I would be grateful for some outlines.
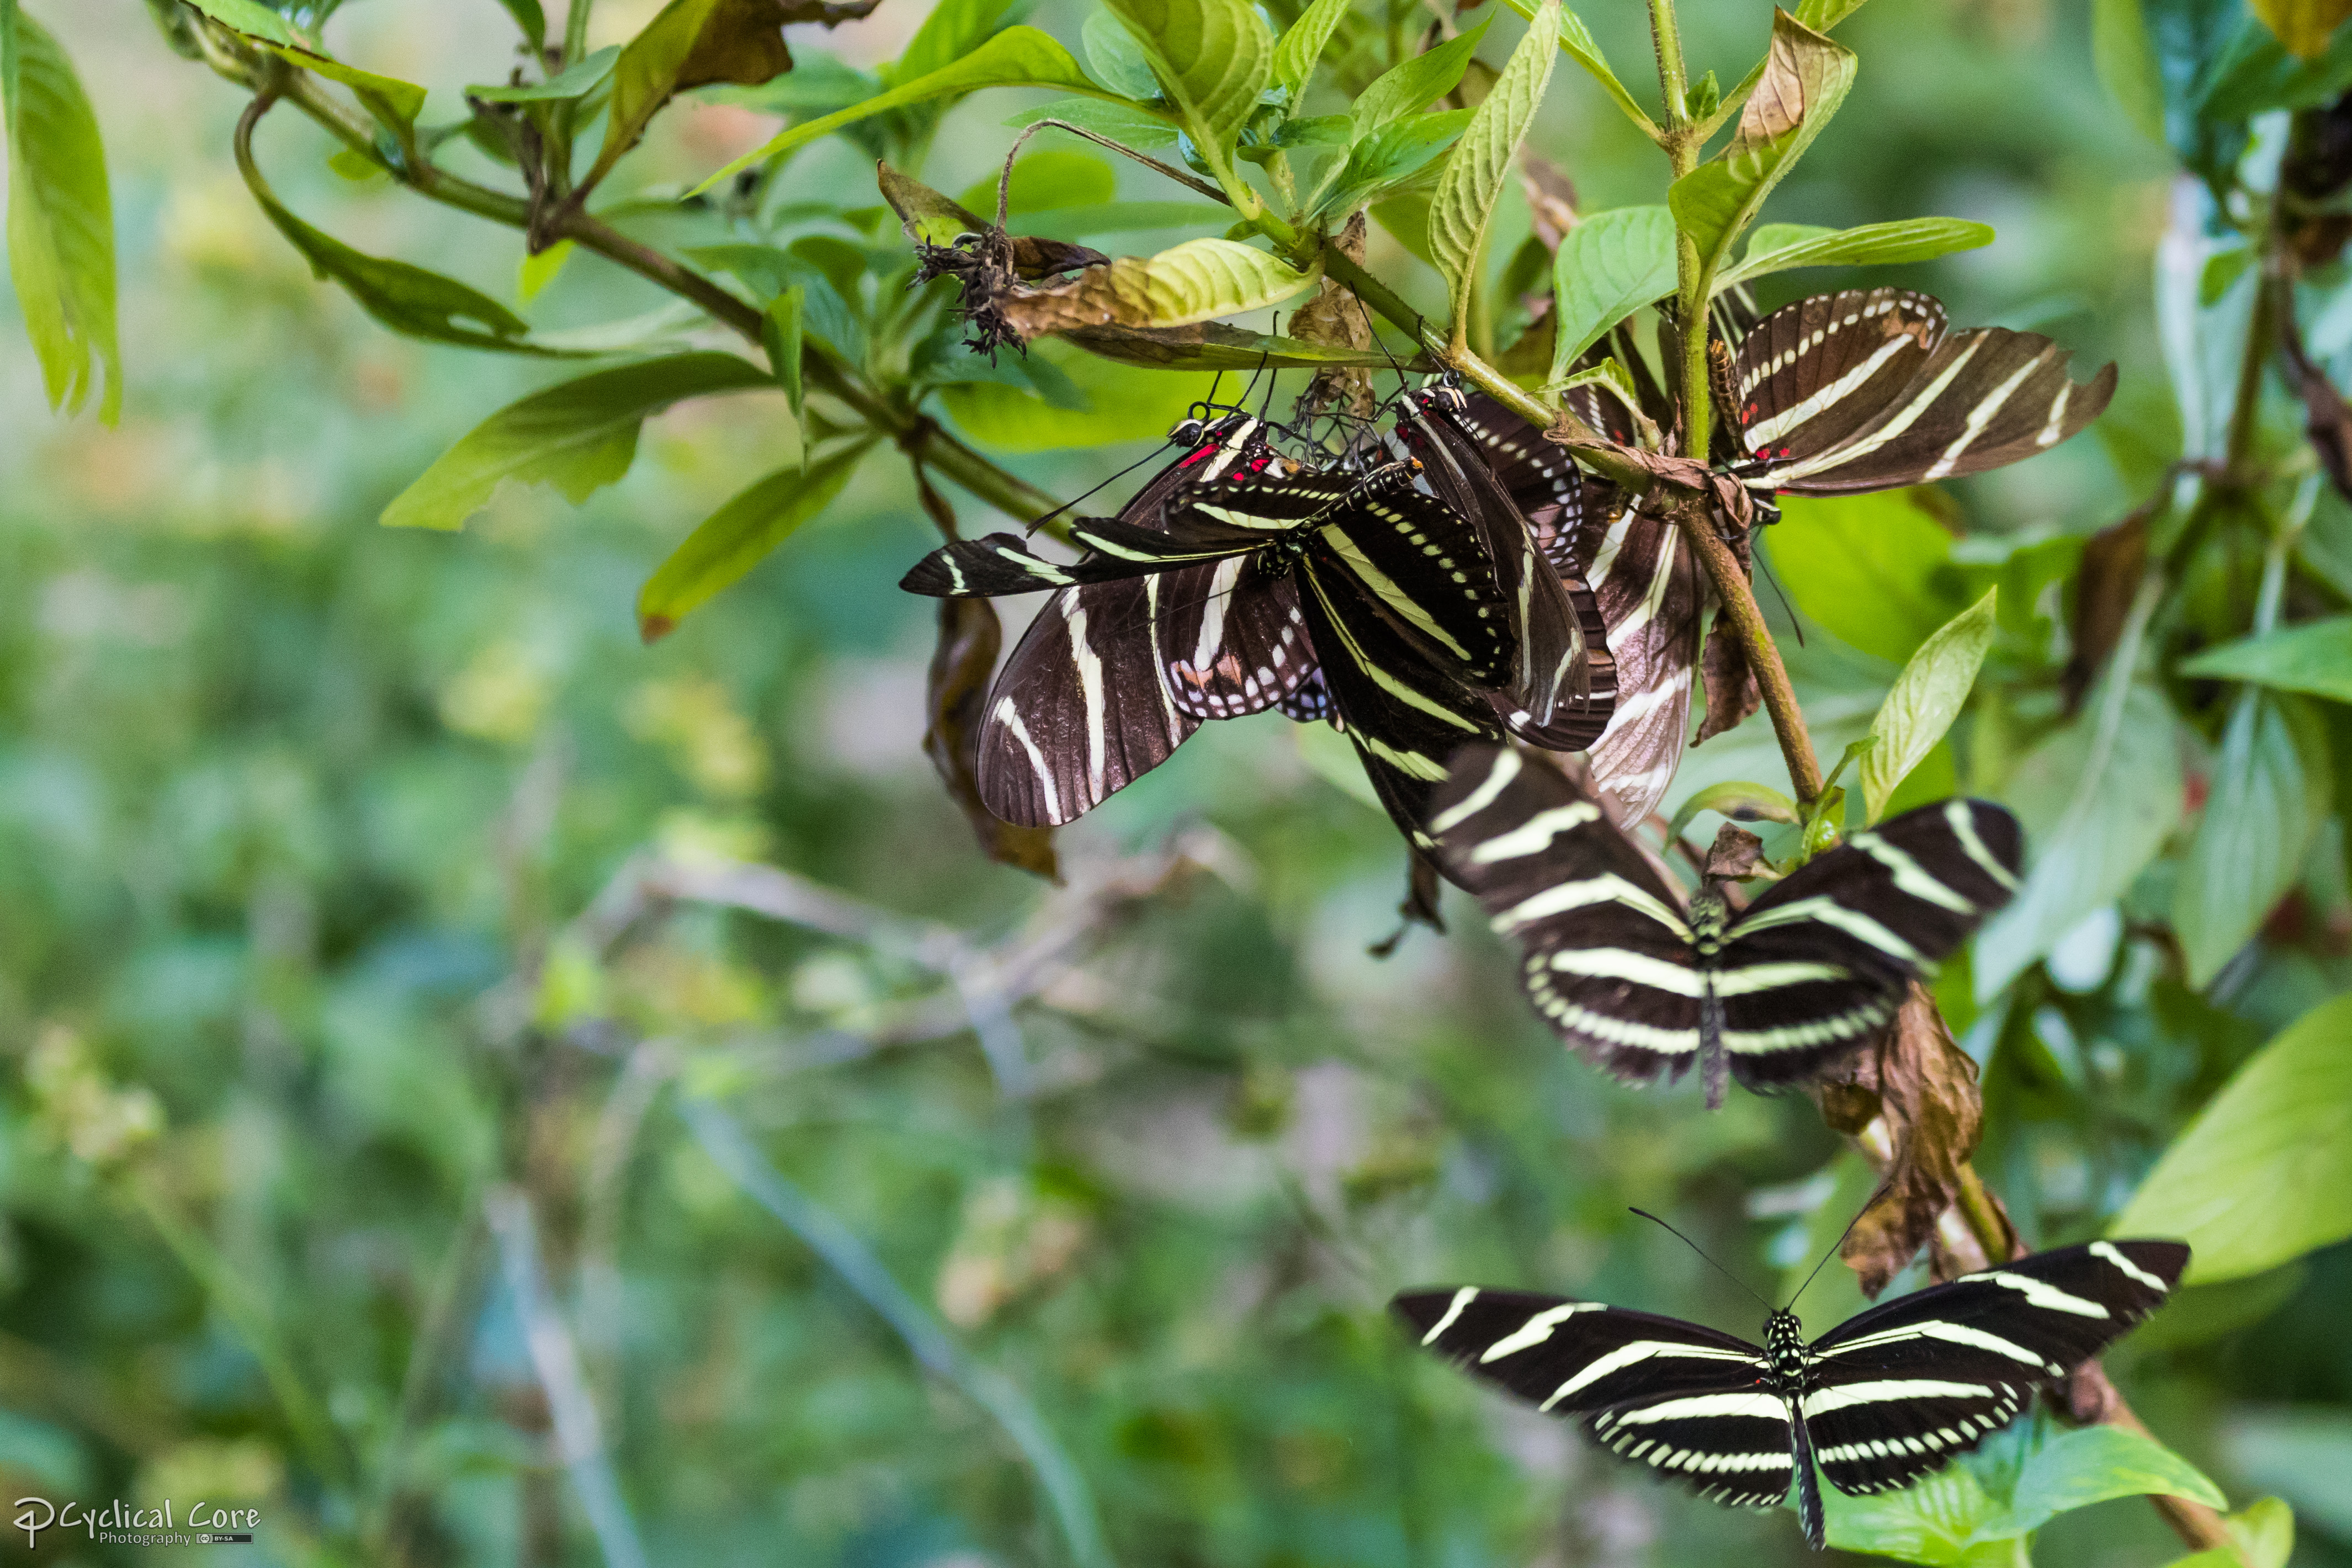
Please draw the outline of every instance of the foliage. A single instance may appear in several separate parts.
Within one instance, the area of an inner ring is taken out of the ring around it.
[[[1934,991],[1953,1036],[1942,1092],[1982,1096],[1982,1147],[1929,1151],[1976,1187],[1942,1218],[1979,1246],[2148,1233],[2194,1241],[2192,1282],[2110,1368],[2156,1433],[2040,1416],[1905,1493],[1831,1500],[1837,1545],[1928,1563],[2159,1563],[2179,1554],[2144,1495],[2212,1563],[2341,1563],[2352,1178],[2343,1167],[2352,624],[2352,276],[2346,269],[2352,40],[2337,5],[2161,0],[1941,11],[1813,0],[1773,16],[1660,5],[1657,95],[1611,68],[1654,53],[1638,17],[1525,0],[1441,23],[1401,0],[1075,0],[1026,16],[997,0],[941,0],[920,18],[802,0],[394,7],[152,0],[156,42],[106,8],[0,0],[16,428],[0,503],[0,1037],[10,1054],[0,1268],[0,1474],[26,1492],[254,1500],[273,1561],[1291,1564],[1795,1559],[1794,1534],[1646,1487],[1411,1357],[1378,1309],[1398,1285],[1477,1276],[1754,1327],[1745,1301],[1622,1207],[1672,1207],[1744,1279],[1811,1266],[1894,1159],[1883,1118],[1842,1139],[1804,1098],[1696,1108],[1607,1086],[1546,1042],[1485,937],[1414,938],[1380,965],[1395,853],[1329,731],[1222,724],[1062,842],[1059,889],[989,862],[915,757],[1002,643],[993,617],[929,617],[889,586],[938,532],[1032,524],[1121,469],[1223,372],[1442,364],[1538,420],[1601,342],[1706,417],[1703,339],[1674,363],[1614,329],[1848,284],[1932,284],[1963,320],[2028,322],[2126,361],[2100,434],[2010,473],[1885,496],[1789,500],[1759,552],[1788,591],[1753,658],[1786,664],[1804,742],[1759,714],[1693,750],[1664,805],[1675,834],[1754,824],[1769,868],[1962,786],[2017,810],[2032,856],[2021,894]],[[1821,1323],[1862,1298],[1834,1269],[1807,1304]],[[981,302],[1014,329],[992,357],[965,348]],[[1334,341],[1316,308],[1338,297],[1375,338]],[[988,852],[1045,868],[1054,850],[996,836]]]

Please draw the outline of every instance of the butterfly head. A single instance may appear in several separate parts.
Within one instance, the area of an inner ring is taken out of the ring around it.
[[[1770,1368],[1775,1376],[1786,1380],[1793,1380],[1801,1375],[1806,1364],[1805,1343],[1801,1320],[1791,1312],[1782,1309],[1771,1312],[1765,1324],[1766,1351]]]

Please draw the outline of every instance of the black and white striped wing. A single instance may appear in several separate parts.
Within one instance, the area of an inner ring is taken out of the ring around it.
[[[1674,524],[1622,506],[1622,492],[1620,510],[1586,515],[1570,542],[1570,550],[1596,598],[1613,665],[1618,695],[1607,727],[1590,748],[1589,758],[1597,789],[1612,821],[1630,830],[1656,810],[1681,761],[1690,733],[1694,674],[1700,645],[1705,587],[1688,545]]]
[[[1580,583],[1564,580],[1583,641],[1587,691],[1581,701],[1555,708],[1550,723],[1537,725],[1531,713],[1511,701],[1505,694],[1490,693],[1488,698],[1512,737],[1541,749],[1574,752],[1594,747],[1613,718],[1618,698],[1617,666],[1596,595]]]
[[[1158,576],[1064,588],[1041,609],[991,688],[977,741],[977,778],[982,801],[999,819],[1022,826],[1055,826],[1072,821],[1161,762],[1198,727],[1200,719],[1179,709],[1161,684],[1156,600],[1165,591],[1181,592],[1213,568],[1191,567]]]
[[[1161,671],[1172,700],[1180,710],[1201,718],[1232,718],[1282,706],[1316,675],[1317,656],[1310,642],[1293,576],[1270,577],[1253,555],[1218,561],[1166,598],[1157,635],[1167,662]]]
[[[1793,302],[1761,319],[1741,340],[1734,361],[1733,377],[1742,445],[1755,457],[1802,460],[1830,450],[1882,416],[1914,382],[1948,329],[1944,307],[1932,297],[1908,290],[1879,288],[1813,296]]]
[[[1432,664],[1463,685],[1481,689],[1501,688],[1511,681],[1517,652],[1513,618],[1474,521],[1440,499],[1413,487],[1414,471],[1406,464],[1388,465],[1361,479],[1344,505],[1332,510],[1313,534],[1328,577],[1334,571],[1352,580],[1357,596],[1374,608]]]
[[[2189,1248],[2171,1241],[2097,1242],[2038,1253],[1871,1308],[1824,1334],[1809,1348],[1813,1385],[1801,1398],[1816,1458],[1831,1483],[1852,1495],[1899,1488],[1948,1462],[2015,1416],[2036,1387],[2070,1374],[2162,1304],[2189,1261]]]
[[[2000,329],[1980,329],[1946,336],[1912,382],[1880,416],[1828,449],[1773,467],[1766,476],[1774,491],[1794,494],[1839,494],[1914,485],[1990,469],[2032,457],[2076,434],[2103,413],[2116,389],[2116,369],[2111,362],[2086,384],[2071,381],[2069,353],[2044,336]]]
[[[1479,899],[1496,931],[1523,946],[1522,981],[1536,1009],[1570,1046],[1622,1079],[1641,1083],[1679,1077],[1697,1058],[1701,1043],[1701,983],[1680,898],[1599,807],[1554,768],[1511,750],[1478,746],[1457,755],[1450,778],[1435,793],[1430,824],[1448,875]]]
[[[1467,690],[1428,662],[1369,599],[1340,559],[1311,542],[1302,564],[1301,604],[1333,712],[1354,745],[1379,797],[1411,844],[1426,852],[1435,843],[1427,827],[1432,792],[1448,778],[1448,760],[1464,744],[1501,740],[1502,727],[1487,695]]]
[[[2022,846],[2019,823],[2004,808],[1985,801],[1954,799],[1911,810],[1819,855],[1757,898],[1727,928],[1721,949],[1711,964],[1711,989],[1720,1008],[1720,1040],[1734,1075],[1752,1090],[1811,1077],[1827,1061],[1867,1042],[1895,1017],[1908,982],[1956,953],[1982,920],[2013,897],[2021,875]]]
[[[1454,392],[1429,392],[1409,398],[1399,433],[1423,461],[1424,475],[1437,497],[1454,514],[1469,519],[1490,563],[1514,653],[1507,697],[1536,729],[1558,727],[1584,735],[1577,748],[1605,727],[1609,706],[1593,702],[1591,664],[1583,621],[1573,596],[1591,597],[1583,583],[1568,584],[1543,554],[1528,522],[1485,459],[1474,436],[1454,422]],[[1606,653],[1596,643],[1592,654]]]
[[[1790,1486],[1792,1446],[1788,1402],[1762,1384],[1769,1371],[1759,1348],[1697,1323],[1538,1293],[1465,1288],[1401,1293],[1391,1306],[1424,1347],[1549,1414],[1577,1417],[1611,1450],[1732,1506],[1770,1507],[1783,1500]]]

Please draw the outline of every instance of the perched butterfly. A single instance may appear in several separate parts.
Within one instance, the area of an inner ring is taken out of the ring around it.
[[[1537,1011],[1572,1047],[1626,1081],[1674,1080],[1700,1064],[1710,1108],[1721,1104],[1727,1075],[1757,1091],[1809,1078],[1874,1038],[1895,1016],[1909,981],[1955,952],[1987,915],[2009,902],[2018,884],[2022,843],[2016,821],[2000,806],[1957,798],[1905,813],[1816,856],[1736,913],[1712,890],[1692,895],[1687,909],[1647,856],[1558,770],[1497,747],[1465,747],[1429,820],[1446,873],[1479,898],[1496,930],[1523,945],[1522,981]]]
[[[2081,431],[2103,412],[2116,389],[2116,368],[2109,363],[2087,384],[2071,382],[2068,352],[2044,336],[1990,327],[1950,333],[1943,304],[1927,295],[1891,287],[1811,296],[1765,316],[1738,344],[1730,372],[1731,417],[1747,459],[1731,469],[1750,490],[1769,494],[1830,495],[1906,486],[1990,469],[2033,456]]]
[[[1070,821],[1166,759],[1207,717],[1308,700],[1313,662],[1294,593],[1279,591],[1253,598],[1229,614],[1230,595],[1216,591],[1216,563],[1180,569],[1159,578],[1065,583],[1041,609],[992,684],[977,738],[977,774],[982,801],[1002,820],[1031,827]],[[1216,421],[1189,418],[1170,434],[1182,454],[1139,490],[1118,516],[1149,528],[1173,495],[1232,474],[1262,472],[1280,462],[1258,419],[1234,413]],[[926,561],[958,570],[944,551]]]
[[[1793,1312],[1770,1311],[1761,1347],[1694,1322],[1591,1302],[1477,1287],[1405,1291],[1391,1305],[1424,1346],[1548,1413],[1580,1419],[1595,1440],[1730,1507],[1777,1507],[1796,1483],[1801,1523],[1810,1545],[1821,1550],[1826,1537],[1815,1465],[1839,1490],[1857,1496],[1902,1487],[1944,1466],[2019,1416],[2036,1388],[2065,1376],[2161,1305],[2189,1260],[2186,1244],[2123,1239],[2039,1252],[1872,1307],[1809,1343]]]

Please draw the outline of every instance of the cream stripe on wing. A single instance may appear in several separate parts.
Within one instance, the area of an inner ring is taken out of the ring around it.
[[[1995,1390],[1986,1385],[1924,1378],[1913,1379],[1889,1379],[1845,1385],[1808,1392],[1801,1397],[1803,1414],[1809,1419],[1836,1410],[1874,1404],[1937,1398],[1993,1398]]]
[[[1660,1341],[1635,1341],[1592,1360],[1553,1391],[1538,1408],[1547,1411],[1559,1401],[1619,1371],[1654,1358],[1682,1358],[1753,1363],[1755,1357],[1731,1350]]]
[[[1433,818],[1428,825],[1433,832],[1442,834],[1463,823],[1492,804],[1521,771],[1522,762],[1517,752],[1500,748],[1496,754],[1486,779],[1462,800]]]
[[[1424,1346],[1433,1344],[1453,1324],[1464,1311],[1480,1294],[1477,1287],[1462,1287],[1456,1291],[1446,1311],[1436,1323],[1429,1330],[1420,1343]]]

